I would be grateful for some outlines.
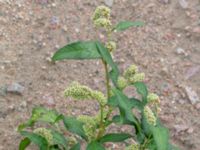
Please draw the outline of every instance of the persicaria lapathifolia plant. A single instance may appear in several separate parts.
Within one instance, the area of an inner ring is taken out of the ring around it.
[[[52,60],[57,61],[65,59],[75,59],[79,60],[90,59],[101,59],[105,69],[106,90],[106,94],[103,93],[90,88],[77,82],[73,82],[64,92],[65,97],[70,97],[77,101],[90,100],[96,101],[100,106],[96,116],[81,115],[76,117],[63,115],[54,110],[50,110],[42,107],[37,107],[32,110],[32,115],[29,120],[18,127],[19,132],[25,137],[20,143],[19,150],[24,150],[32,143],[36,144],[40,150],[80,150],[83,143],[86,144],[86,150],[105,150],[105,143],[110,142],[120,142],[125,143],[123,150],[176,150],[176,148],[169,143],[169,138],[168,131],[161,123],[158,117],[160,100],[157,94],[148,92],[147,88],[143,81],[145,77],[144,73],[139,72],[137,65],[132,65],[121,74],[111,55],[116,49],[117,45],[112,39],[112,33],[122,31],[130,27],[135,27],[142,26],[143,22],[138,22],[124,21],[120,22],[116,25],[112,25],[110,9],[104,6],[98,6],[92,16],[92,20],[96,28],[101,28],[106,31],[108,40],[105,44],[99,41],[80,41],[69,44],[60,49],[53,55]],[[106,130],[111,124],[130,126],[136,132],[130,133],[107,133]],[[137,92],[141,96],[140,100],[134,97],[128,98],[123,91],[127,86],[134,86]],[[119,114],[112,116],[112,112],[118,109]],[[49,124],[41,128],[41,122]],[[137,110],[140,114],[135,115],[133,110]],[[39,127],[36,123],[40,122]],[[132,143],[129,141],[135,141]]]

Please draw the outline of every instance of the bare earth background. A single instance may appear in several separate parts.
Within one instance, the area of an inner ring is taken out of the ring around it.
[[[17,150],[18,145],[21,137],[16,131],[17,126],[28,118],[32,109],[36,105],[41,105],[59,110],[64,113],[79,114],[90,114],[97,111],[98,107],[93,102],[79,103],[64,98],[63,91],[69,84],[72,80],[76,80],[93,88],[105,91],[103,79],[103,68],[100,61],[72,61],[72,60],[51,64],[49,60],[52,53],[66,44],[78,40],[87,40],[92,39],[96,36],[96,32],[93,27],[91,21],[91,15],[97,5],[104,4],[103,0],[0,0],[0,150]],[[140,68],[140,70],[146,73],[146,81],[150,90],[159,94],[162,102],[162,110],[160,117],[163,123],[170,129],[171,141],[176,144],[183,150],[200,150],[200,103],[199,99],[200,87],[200,1],[198,0],[160,0],[115,0],[113,4],[108,0],[105,2],[112,7],[112,13],[113,23],[122,20],[141,20],[145,21],[145,26],[141,28],[134,28],[130,29],[125,32],[116,33],[115,41],[118,41],[118,49],[114,55],[114,59],[119,65],[122,71],[131,64],[136,63]],[[98,37],[104,40],[105,38],[103,34],[98,33]],[[115,150],[121,150],[115,144]]]

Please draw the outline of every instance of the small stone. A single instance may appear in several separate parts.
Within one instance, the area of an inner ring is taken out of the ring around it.
[[[55,48],[58,49],[61,47],[59,45],[55,45]]]
[[[188,55],[183,48],[178,47],[176,50],[177,55],[178,54],[182,54],[186,56],[188,56]]]
[[[187,131],[187,133],[191,134],[195,131],[194,130],[191,126]]]
[[[196,104],[195,108],[198,110],[200,110],[200,103]]]
[[[189,129],[190,128],[186,125],[180,124],[182,125],[175,125],[174,127],[177,133],[179,133],[183,131],[185,131]]]
[[[113,5],[114,0],[104,0],[105,4],[110,7],[114,6]]]
[[[193,67],[192,67],[187,70],[185,78],[188,79],[195,75],[199,72],[200,72],[200,66],[195,66]]]
[[[63,28],[63,31],[67,32],[68,29],[67,26],[63,26],[62,30]]]
[[[56,3],[52,3],[51,5],[52,7],[56,7]]]
[[[184,9],[188,8],[188,4],[187,0],[179,0],[179,2],[180,6]]]
[[[21,95],[23,94],[25,88],[20,84],[18,83],[13,83],[10,85],[8,85],[6,90],[9,94],[10,93]]]
[[[20,104],[21,107],[26,108],[27,107],[27,103],[28,102],[24,101]]]
[[[75,27],[75,32],[78,33],[80,32],[80,29],[76,28]]]
[[[186,86],[187,87],[184,87],[186,93],[191,103],[191,104],[195,104],[200,101],[200,100],[196,92],[190,87]]]

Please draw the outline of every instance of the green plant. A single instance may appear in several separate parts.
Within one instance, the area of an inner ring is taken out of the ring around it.
[[[82,115],[77,117],[67,116],[63,115],[54,110],[50,110],[42,107],[33,108],[32,115],[29,120],[18,127],[18,131],[25,137],[20,143],[19,150],[24,150],[31,142],[37,145],[42,150],[81,150],[81,144],[85,142],[87,145],[87,150],[105,150],[104,144],[108,142],[122,142],[126,144],[125,150],[173,150],[177,149],[169,143],[169,139],[168,130],[159,122],[158,114],[160,110],[159,106],[160,102],[159,97],[153,93],[149,93],[146,86],[143,81],[145,77],[144,74],[139,72],[137,66],[132,65],[120,75],[119,70],[111,55],[116,50],[116,43],[112,39],[112,33],[122,31],[130,27],[142,26],[143,22],[137,22],[123,21],[114,26],[112,24],[110,18],[110,9],[104,6],[99,6],[96,9],[92,18],[93,22],[96,27],[105,29],[108,41],[104,44],[99,41],[80,41],[69,44],[59,50],[53,55],[52,60],[55,61],[66,59],[101,59],[105,69],[106,91],[107,91],[106,96],[101,92],[90,88],[77,82],[73,82],[65,91],[64,93],[66,97],[71,97],[76,100],[95,100],[99,105],[100,109],[96,116],[87,116]],[[107,133],[106,130],[111,124],[122,125],[127,125],[135,129],[135,133]],[[125,95],[123,91],[127,86],[133,86],[141,97],[142,99],[130,98]],[[48,127],[36,127],[35,124],[39,122],[47,123]],[[117,109],[119,110],[119,114],[112,116],[113,112]],[[132,143],[126,142],[127,139],[132,139],[136,142]],[[140,115],[135,115],[133,110],[137,110]],[[61,124],[63,122],[65,129]],[[24,129],[30,129],[28,131]]]

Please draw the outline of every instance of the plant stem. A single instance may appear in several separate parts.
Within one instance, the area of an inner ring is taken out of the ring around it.
[[[110,86],[109,81],[110,83],[109,79],[109,75],[107,63],[103,60],[102,61],[104,66],[105,72],[106,87],[107,99],[109,99],[110,95]],[[100,120],[100,127],[99,132],[97,138],[97,139],[101,137],[104,133],[105,131],[104,117],[103,114],[104,116],[103,110],[104,112],[104,106],[100,106],[101,119]]]

